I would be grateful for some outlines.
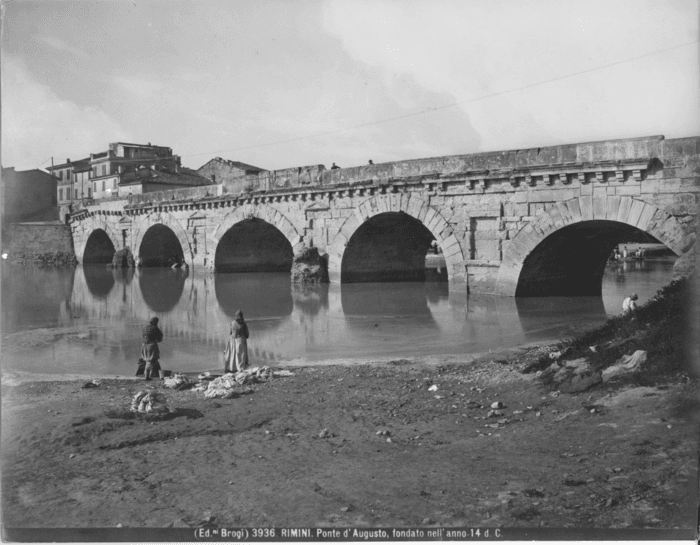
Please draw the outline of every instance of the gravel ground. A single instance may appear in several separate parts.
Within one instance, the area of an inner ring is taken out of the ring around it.
[[[167,390],[157,381],[146,383],[133,379],[105,379],[95,388],[83,389],[84,380],[4,383],[2,389],[2,511],[4,527],[163,527],[209,520],[221,526],[313,526],[444,526],[626,528],[693,528],[697,517],[698,419],[697,380],[675,377],[642,386],[631,381],[600,385],[580,394],[559,394],[522,370],[553,347],[527,347],[470,361],[454,359],[435,365],[436,358],[294,368],[295,376],[254,384],[231,399],[206,400],[201,392]],[[147,386],[164,393],[175,412],[166,419],[156,420],[127,412],[133,395]]]

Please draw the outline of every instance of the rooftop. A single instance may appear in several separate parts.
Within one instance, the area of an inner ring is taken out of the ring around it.
[[[75,161],[71,161],[68,158],[65,163],[60,164],[56,164],[52,166],[45,168],[50,171],[76,165],[80,163],[89,162],[91,157],[80,159]]]
[[[164,168],[157,170],[144,168],[132,173],[128,173],[119,185],[122,186],[135,185],[143,183],[167,184],[189,186],[195,186],[212,185],[212,181],[200,175],[195,171],[189,168],[181,167],[176,171]]]
[[[210,163],[214,161],[224,163],[235,168],[256,173],[259,172],[266,172],[267,170],[262,168],[247,164],[242,162],[229,160],[219,157],[215,157],[203,165],[200,169]]]
[[[125,146],[133,147],[150,148],[154,148],[171,149],[167,146],[160,146],[151,144],[150,142],[147,144],[130,143],[124,142],[115,142],[109,144],[110,147],[115,146],[120,146],[118,145]]]

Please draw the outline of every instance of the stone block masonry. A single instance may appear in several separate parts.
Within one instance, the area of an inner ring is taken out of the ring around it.
[[[138,256],[147,232],[157,224],[169,228],[181,248],[185,261],[195,269],[216,270],[219,260],[231,268],[240,263],[249,271],[284,266],[303,246],[315,246],[327,262],[330,282],[420,279],[420,255],[434,239],[443,251],[450,290],[515,295],[534,266],[564,293],[575,280],[566,274],[584,274],[559,265],[570,241],[601,246],[585,254],[598,261],[612,244],[643,235],[654,237],[680,256],[693,247],[700,189],[700,137],[666,140],[662,135],[641,138],[402,161],[328,171],[321,165],[245,175],[245,192],[229,192],[242,184],[231,183],[131,197],[122,201],[99,202],[73,214],[70,223],[78,260],[96,250],[88,244],[91,234],[101,230],[117,249],[129,246]],[[258,241],[234,252],[234,238],[226,233],[242,233],[240,223],[257,220],[246,227],[249,239]],[[254,227],[267,224],[283,237],[269,243]],[[598,275],[598,263],[589,274]],[[550,262],[552,271],[542,269]]]
[[[8,253],[9,262],[26,263],[35,263],[47,265],[74,265],[76,260],[70,226],[55,222],[11,223],[6,232],[6,236],[3,242]]]

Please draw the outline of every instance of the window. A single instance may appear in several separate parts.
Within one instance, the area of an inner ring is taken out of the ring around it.
[[[107,165],[103,164],[102,167],[102,174],[103,176],[107,174]]]
[[[92,168],[92,178],[97,177],[97,167],[95,166],[93,167]]]
[[[74,197],[77,201],[78,197],[78,191],[76,188],[74,191]]]
[[[63,200],[63,190],[61,187],[58,191],[58,200],[61,201]]]
[[[102,191],[104,192],[106,188],[106,183],[104,179],[102,182]]]
[[[88,187],[88,198],[92,198],[92,188],[90,187]]]
[[[117,179],[114,179],[113,182],[113,189],[117,189]]]

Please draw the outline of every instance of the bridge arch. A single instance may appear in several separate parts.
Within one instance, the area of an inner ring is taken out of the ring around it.
[[[695,240],[695,234],[686,232],[683,226],[673,215],[650,203],[630,197],[603,196],[599,197],[582,196],[547,206],[534,220],[521,228],[506,248],[498,274],[496,289],[497,294],[511,296],[533,294],[522,287],[529,281],[527,275],[538,267],[542,272],[544,260],[546,267],[557,268],[557,264],[551,257],[558,247],[582,242],[578,248],[586,252],[584,257],[594,260],[590,269],[595,278],[586,280],[592,282],[588,287],[588,292],[601,274],[612,249],[621,241],[620,236],[631,236],[640,232],[646,233],[665,245],[679,257],[691,248]],[[586,250],[585,241],[599,234],[595,256]],[[559,270],[562,283],[567,271]],[[550,295],[562,295],[560,287]],[[578,294],[574,288],[570,294]],[[574,235],[567,241],[565,237]],[[601,289],[599,284],[594,289]]]
[[[303,240],[297,229],[284,215],[274,208],[266,205],[245,205],[234,209],[225,215],[210,240],[214,255],[210,257],[210,267],[217,270],[244,271],[266,270],[271,271],[287,271],[291,269],[293,255],[303,246]],[[263,256],[258,250],[266,250]]]
[[[89,217],[83,220],[73,229],[74,235],[74,249],[78,262],[84,263],[86,255],[86,247],[88,251],[88,262],[90,262],[90,253],[91,249],[88,245],[88,243],[92,244],[95,240],[94,236],[102,238],[99,233],[103,233],[107,237],[112,246],[112,254],[121,247],[119,240],[112,228],[104,218]],[[108,261],[111,262],[112,255]]]
[[[445,218],[425,200],[411,193],[391,193],[376,195],[369,198],[356,207],[353,214],[344,221],[329,248],[328,257],[329,275],[331,282],[342,282],[343,261],[351,239],[368,221],[382,214],[402,214],[410,218],[409,222],[415,221],[427,229],[442,249],[445,258],[450,291],[466,291],[466,269],[464,263],[464,254],[460,243]]]
[[[277,228],[287,238],[295,252],[303,246],[302,237],[298,231],[285,215],[274,208],[263,204],[256,205],[244,205],[233,209],[225,215],[219,226],[214,233],[212,238],[213,246],[216,247],[222,238],[229,229],[239,222],[249,219],[257,218],[266,222]]]
[[[132,241],[134,254],[140,256],[141,248],[144,239],[149,230],[156,225],[160,225],[169,229],[172,233],[179,243],[182,253],[182,257],[188,265],[192,265],[193,255],[192,246],[186,231],[178,220],[170,212],[159,211],[139,218],[132,228]]]

